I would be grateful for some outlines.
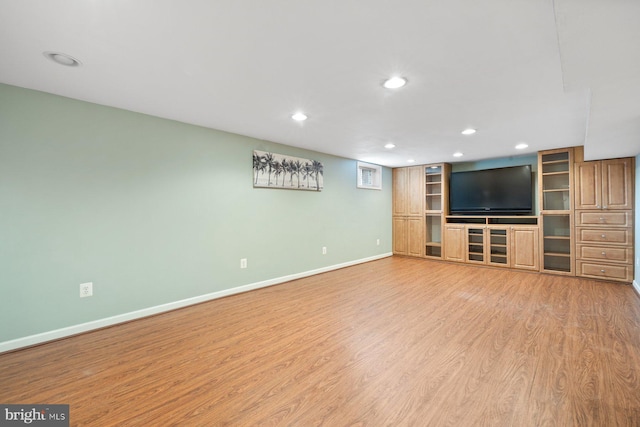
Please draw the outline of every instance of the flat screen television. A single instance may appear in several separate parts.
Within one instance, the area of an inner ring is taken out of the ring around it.
[[[533,205],[532,170],[530,165],[481,170],[451,173],[449,198],[451,215],[526,215],[532,213]]]

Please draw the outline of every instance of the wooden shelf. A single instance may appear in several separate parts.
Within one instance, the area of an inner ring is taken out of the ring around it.
[[[571,257],[571,254],[567,253],[548,252],[547,252],[545,252],[545,256],[563,257]]]
[[[520,216],[487,216],[465,215],[449,215],[445,217],[446,223],[453,224],[488,225],[538,225],[538,216],[528,216],[524,215]]]

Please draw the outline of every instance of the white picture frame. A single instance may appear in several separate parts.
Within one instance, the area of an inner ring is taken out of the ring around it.
[[[253,184],[254,188],[274,188],[313,191],[322,191],[323,187],[323,164],[319,161],[272,153],[264,151],[253,150]]]

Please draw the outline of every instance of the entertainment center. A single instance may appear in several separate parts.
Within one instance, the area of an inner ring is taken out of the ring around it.
[[[536,172],[528,165],[459,172],[452,172],[452,164],[444,163],[393,169],[393,254],[500,267],[626,282],[633,281],[634,158],[584,161],[583,146],[538,152]],[[536,213],[532,195],[537,191],[539,208]]]
[[[531,215],[533,210],[532,177],[531,165],[525,165],[490,169],[476,170],[452,173],[450,177],[450,214],[455,215]]]

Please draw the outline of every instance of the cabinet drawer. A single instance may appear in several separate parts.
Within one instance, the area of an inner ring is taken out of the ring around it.
[[[588,260],[607,261],[626,263],[632,264],[633,260],[632,249],[629,247],[616,247],[594,246],[577,244],[577,253],[576,255],[578,259]]]
[[[581,225],[592,226],[594,225],[601,226],[626,227],[631,225],[631,216],[629,211],[604,212],[602,211],[576,211],[576,226],[583,226]]]
[[[628,228],[624,229],[602,228],[576,228],[578,243],[593,243],[608,244],[631,245],[631,229]]]
[[[632,281],[632,266],[626,265],[614,265],[577,261],[577,275],[582,276],[607,279],[625,281]]]

